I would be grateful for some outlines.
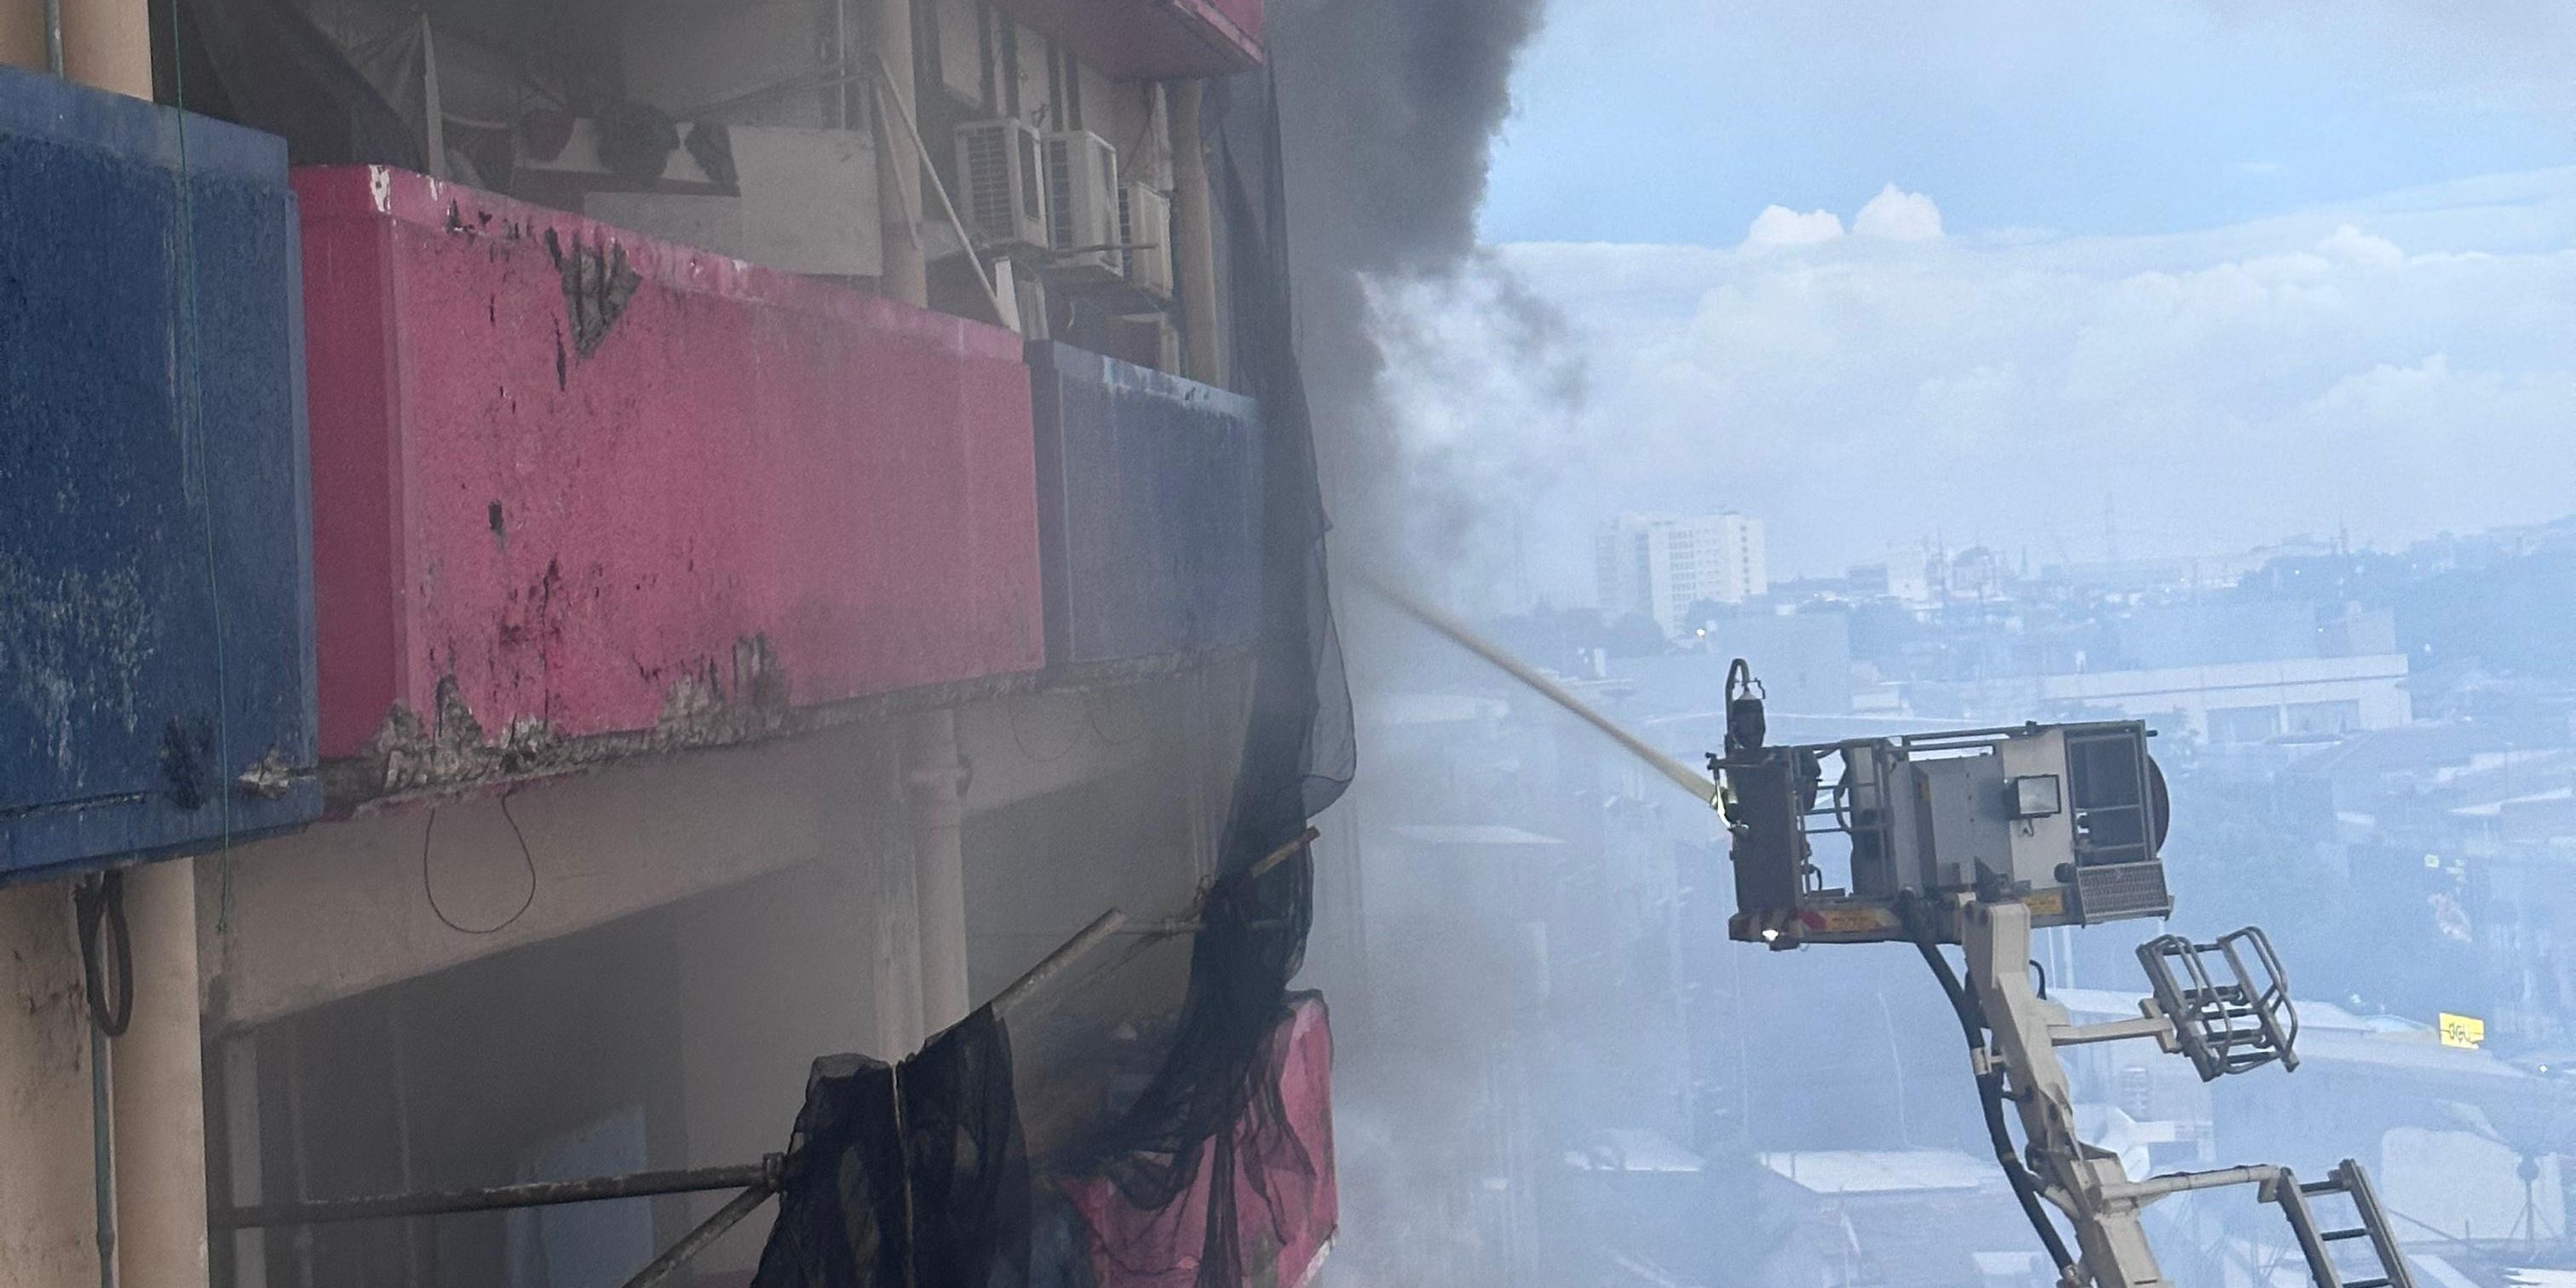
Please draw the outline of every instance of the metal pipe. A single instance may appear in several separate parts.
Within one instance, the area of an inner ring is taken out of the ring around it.
[[[53,75],[62,76],[64,71],[62,0],[44,0],[43,11],[46,70]]]
[[[2269,1165],[2252,1165],[2210,1171],[2175,1173],[2134,1182],[2116,1182],[2104,1184],[2098,1188],[2103,1199],[2115,1201],[2140,1201],[2177,1193],[2243,1184],[2265,1185],[2279,1177],[2282,1169]]]
[[[625,1288],[653,1288],[746,1218],[771,1196],[773,1188],[765,1183],[745,1190],[649,1263],[626,1283]]]
[[[784,1173],[785,1155],[773,1154],[757,1164],[645,1172],[585,1179],[339,1199],[257,1205],[214,1213],[213,1225],[226,1229],[325,1224],[361,1220],[439,1215],[548,1206],[613,1199],[750,1188],[775,1189]]]
[[[1290,858],[1306,850],[1320,835],[1320,829],[1310,825],[1295,838],[1275,849],[1251,866],[1247,874],[1247,879],[1257,880]]]
[[[2062,1026],[2051,1028],[2050,1039],[2055,1046],[2069,1046],[2144,1038],[2165,1038],[2173,1032],[2173,1024],[2161,1015],[2152,1015],[2140,1019],[2075,1026]]]
[[[1103,914],[995,996],[990,1005],[997,1015],[1004,1015],[1059,976],[1076,961],[1094,950],[1117,934],[1126,921],[1123,911],[1113,908]]]

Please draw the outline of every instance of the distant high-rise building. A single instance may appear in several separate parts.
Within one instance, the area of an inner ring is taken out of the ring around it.
[[[1600,608],[1608,616],[1642,613],[1653,618],[1668,636],[1681,634],[1689,608],[1701,602],[1737,603],[1768,593],[1768,578],[1762,521],[1737,512],[1698,516],[1627,513],[1601,526],[1596,548]]]
[[[1929,607],[1939,600],[1947,585],[1947,558],[1937,542],[1918,541],[1889,546],[1885,566],[1885,590],[1889,597],[1915,608]]]

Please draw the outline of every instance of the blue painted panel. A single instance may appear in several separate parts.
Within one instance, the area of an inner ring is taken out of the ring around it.
[[[1261,427],[1258,405],[1251,399],[1060,344],[1042,343],[1030,347],[1039,466],[1040,509],[1049,662],[1061,666],[1200,652],[1249,642],[1257,632],[1260,603]]]
[[[282,141],[37,74],[0,68],[0,884],[161,854],[191,852],[311,820],[321,809],[314,764],[315,703],[298,229]],[[236,780],[270,758],[289,771],[282,794],[254,792]]]

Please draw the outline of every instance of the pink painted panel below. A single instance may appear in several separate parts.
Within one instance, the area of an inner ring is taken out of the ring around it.
[[[1290,1010],[1261,1047],[1262,1077],[1279,1092],[1275,1102],[1260,1094],[1232,1126],[1232,1175],[1216,1176],[1216,1140],[1201,1145],[1191,1186],[1160,1209],[1139,1208],[1106,1176],[1068,1182],[1065,1188],[1086,1227],[1094,1275],[1100,1288],[1193,1288],[1200,1280],[1215,1184],[1233,1187],[1238,1264],[1217,1281],[1270,1284],[1293,1288],[1310,1280],[1337,1229],[1338,1209],[1330,1094],[1332,1047],[1327,1006],[1317,993],[1293,995]],[[1275,1103],[1281,1112],[1275,1121],[1267,1106]]]
[[[397,705],[427,717],[449,678],[489,738],[533,720],[558,737],[651,730],[669,713],[709,696],[802,706],[1040,667],[1043,661],[1030,393],[1017,335],[403,172],[357,166],[298,171],[306,260],[323,755],[359,755]],[[766,645],[761,694],[737,667]],[[586,356],[582,318],[609,318]]]

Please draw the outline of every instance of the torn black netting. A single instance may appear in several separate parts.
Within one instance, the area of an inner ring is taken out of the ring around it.
[[[1293,1130],[1278,1074],[1291,1015],[1288,985],[1300,968],[1312,915],[1312,857],[1298,840],[1312,818],[1341,794],[1356,767],[1351,707],[1328,596],[1323,544],[1326,530],[1306,395],[1295,352],[1277,103],[1270,75],[1254,71],[1211,88],[1212,173],[1221,176],[1234,369],[1264,411],[1263,618],[1250,724],[1216,867],[1191,953],[1188,992],[1165,1058],[1135,1103],[1099,1138],[1085,1169],[1112,1182],[1127,1205],[1145,1212],[1175,1211],[1203,1192],[1206,1221],[1194,1259],[1201,1288],[1245,1284],[1252,1276],[1246,1236],[1262,1221],[1263,1247],[1280,1248],[1303,1216],[1271,1186],[1283,1174],[1311,1181],[1323,1166]],[[1263,1210],[1242,1210],[1246,1191]]]
[[[1013,1092],[1011,1051],[1006,1029],[988,1006],[937,1037],[922,1052],[895,1066],[857,1055],[827,1057],[815,1063],[788,1152],[778,1214],[751,1288],[1019,1288],[1028,1282],[1031,1180]]]

